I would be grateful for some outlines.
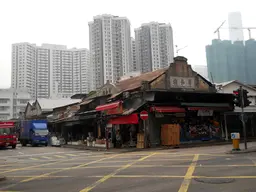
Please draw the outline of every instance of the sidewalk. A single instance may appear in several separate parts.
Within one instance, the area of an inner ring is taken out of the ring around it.
[[[178,146],[180,147],[170,147],[164,146],[148,148],[144,149],[132,148],[111,148],[107,150],[105,147],[90,147],[82,144],[78,145],[76,144],[72,145],[72,144],[63,145],[60,147],[66,148],[70,148],[82,150],[101,151],[111,152],[116,153],[121,153],[130,152],[141,151],[160,150],[172,149],[181,148],[186,148],[201,147],[205,147],[223,145],[231,145],[232,142],[230,141],[208,141],[206,142],[183,143]]]
[[[256,142],[248,142],[247,145],[247,150],[245,150],[244,143],[240,143],[240,150],[238,151],[230,150],[225,153],[230,154],[240,154],[249,153],[256,152]]]

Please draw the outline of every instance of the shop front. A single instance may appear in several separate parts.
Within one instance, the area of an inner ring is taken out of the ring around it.
[[[121,148],[122,147],[136,147],[137,139],[137,134],[141,131],[140,129],[141,121],[139,117],[138,110],[140,108],[145,104],[141,99],[130,99],[130,98],[123,101],[118,101],[110,103],[96,107],[96,110],[101,111],[102,117],[101,115],[102,122],[105,122],[106,138],[109,142],[109,144],[107,147]]]
[[[172,130],[177,130],[171,132],[169,137],[178,137],[179,142],[207,141],[214,140],[219,140],[223,139],[225,130],[224,126],[222,123],[224,112],[231,111],[233,110],[232,95],[227,94],[207,93],[197,93],[175,92],[154,92],[149,92],[149,94],[154,95],[152,100],[148,102],[150,106],[148,110],[150,115],[148,124],[149,128],[149,135],[151,146],[163,145],[164,136],[162,132],[166,130],[167,125],[172,125]]]

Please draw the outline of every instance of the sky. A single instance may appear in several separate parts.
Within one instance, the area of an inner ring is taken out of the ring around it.
[[[134,28],[138,27],[143,23],[147,23],[152,21],[169,23],[172,25],[174,34],[174,45],[178,45],[178,48],[187,47],[179,51],[179,55],[187,57],[190,65],[206,65],[205,46],[211,43],[212,39],[217,38],[217,34],[213,33],[224,20],[227,20],[228,12],[239,11],[242,13],[243,27],[256,27],[256,14],[253,0],[0,0],[0,88],[6,88],[10,87],[11,81],[11,46],[13,43],[26,42],[40,44],[45,43],[67,45],[69,49],[73,47],[80,48],[89,48],[89,33],[88,22],[93,20],[93,16],[104,14],[109,14],[127,17],[131,23],[131,33],[134,37]],[[221,39],[228,39],[228,31],[224,29],[220,31]],[[252,37],[256,37],[256,30],[252,32]],[[245,38],[248,38],[247,31],[244,31]],[[227,27],[227,23],[223,27]]]

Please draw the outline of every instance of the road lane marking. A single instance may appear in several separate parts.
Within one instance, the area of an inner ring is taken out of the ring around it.
[[[35,160],[36,161],[40,159],[35,158],[28,158],[31,160]]]
[[[185,178],[186,176],[169,175],[114,175],[113,178]],[[189,178],[197,178],[214,179],[256,179],[256,176],[215,176],[217,177],[211,176],[192,176]],[[99,175],[97,176],[88,176],[86,177],[93,178],[101,178],[105,176]]]
[[[49,159],[47,160],[53,159],[51,157],[43,156],[40,158]]]
[[[78,160],[84,157],[76,157],[78,158],[68,159],[62,160],[53,162],[47,163],[36,165],[26,167],[18,168],[11,169],[7,171],[1,172],[0,173],[1,174],[13,172],[18,171],[29,169],[31,169],[45,166],[50,165],[52,165],[61,163],[65,162],[64,163],[69,161],[72,160]]]
[[[166,175],[113,175],[112,178],[183,178],[186,176],[182,176]],[[87,177],[94,178],[101,178],[105,176],[89,176]]]
[[[8,191],[10,190],[6,191],[2,191],[2,189],[0,192],[21,192],[19,191]]]
[[[197,162],[199,158],[199,155],[197,154],[195,154],[191,164],[188,169],[183,181],[178,192],[187,192],[190,184],[191,183],[191,179],[195,170]]]
[[[66,154],[67,156],[76,157],[78,155],[70,154]]]
[[[147,160],[149,159],[145,160],[145,162],[150,161],[190,161],[192,160],[188,158],[186,159],[155,159],[151,158],[153,159]]]
[[[62,172],[68,170],[76,169],[82,167],[92,164],[105,160],[113,158],[119,155],[118,153],[117,155],[113,155],[109,157],[99,159],[99,160],[92,161],[88,163],[81,164],[73,167],[64,168],[59,170],[47,173],[34,177],[33,177],[20,181],[20,183],[28,182],[31,181],[42,178],[43,177],[48,176],[53,174]],[[68,161],[75,160],[73,159],[68,159]]]
[[[80,192],[88,192],[95,188],[95,187],[109,179],[117,174],[121,171],[126,169],[130,167],[134,164],[138,162],[144,161],[146,159],[156,154],[157,153],[152,153],[148,155],[141,158],[130,163],[123,166],[111,173],[107,175],[106,175],[91,185],[90,185],[87,187],[81,190]]]
[[[35,175],[31,176],[33,175],[27,176],[20,176],[12,175],[8,176],[8,175],[5,177],[14,178],[25,178],[36,177],[39,175]],[[43,177],[41,178],[63,178],[74,177],[72,176],[45,176]]]
[[[148,165],[145,164],[141,165],[133,165],[130,167],[137,168],[156,168],[160,167],[167,168],[187,168],[191,165]],[[253,167],[256,165],[252,164],[247,164],[249,165],[197,165],[196,168],[210,168],[227,167]],[[82,169],[89,169],[106,168],[118,168],[121,166],[119,165],[109,165],[103,166],[105,165],[102,165],[98,166],[91,166],[79,167]],[[23,170],[60,170],[64,168],[62,167],[52,168],[40,167],[42,168],[38,167],[40,168],[28,168]],[[0,168],[0,171],[9,170],[9,168]],[[74,164],[73,162],[72,164]]]
[[[61,158],[66,158],[64,156],[56,155],[54,155],[54,157]]]

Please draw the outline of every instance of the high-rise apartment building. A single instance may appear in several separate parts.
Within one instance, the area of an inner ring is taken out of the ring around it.
[[[69,49],[65,46],[61,45],[44,44],[41,46],[36,46],[35,44],[23,43],[13,44],[12,57],[12,88],[27,88],[32,98],[39,98],[62,97],[69,97],[76,93],[88,93],[90,90],[90,74],[89,70],[90,64],[90,55],[88,49]]]
[[[241,28],[243,27],[242,22],[242,17],[240,12],[233,12],[229,13],[228,17],[229,33],[230,39],[232,42],[237,41],[244,41],[243,29]]]
[[[206,48],[207,65],[208,69],[208,75],[209,79],[214,81],[214,83],[219,83],[233,80],[237,80],[243,83],[248,84],[255,84],[249,79],[249,75],[246,72],[248,68],[246,61],[247,57],[246,59],[245,49],[243,41],[237,41],[233,43],[231,41],[227,40],[222,41],[220,40],[213,40],[211,45],[207,45]],[[251,73],[255,73],[252,70]]]
[[[136,51],[136,55],[137,63],[141,72],[146,72],[153,71],[158,69],[167,67],[171,62],[172,64],[174,56],[173,37],[173,33],[172,28],[170,24],[159,23],[155,22],[144,24],[139,28],[135,29],[135,37]]]
[[[98,88],[108,81],[108,80],[113,83],[117,81],[120,77],[131,71],[130,67],[131,61],[131,46],[130,23],[127,18],[104,14],[104,15],[95,16],[92,22],[89,22],[90,47],[91,57],[91,61],[92,89]]]
[[[20,112],[24,112],[28,102],[29,102],[31,98],[29,93],[28,93],[27,89],[15,89],[9,88],[11,89],[0,89],[0,121],[3,120],[8,120],[14,118],[18,118]]]
[[[131,57],[132,59],[130,67],[130,72],[134,72],[139,71],[139,68],[136,61],[136,47],[135,40],[132,36],[131,38]]]

